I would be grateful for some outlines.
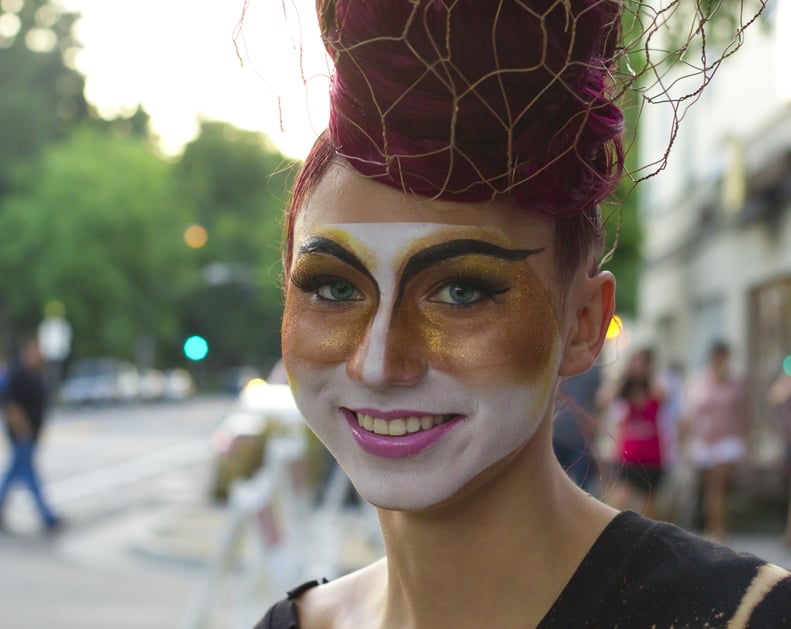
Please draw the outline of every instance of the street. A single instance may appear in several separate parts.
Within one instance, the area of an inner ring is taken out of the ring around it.
[[[300,579],[273,568],[272,573],[289,583],[254,590],[248,567],[254,565],[251,529],[242,530],[237,554],[229,553],[222,562],[222,549],[234,536],[232,510],[210,502],[207,492],[212,471],[208,435],[235,402],[231,397],[199,398],[184,403],[57,411],[52,415],[38,457],[47,495],[67,523],[63,530],[53,537],[43,536],[29,497],[21,491],[11,495],[5,512],[7,529],[0,536],[0,625],[15,629],[249,629],[271,603]],[[344,519],[317,520],[309,535],[320,540],[317,548],[337,547],[341,556],[333,558],[352,570],[378,557],[381,550],[371,532],[371,519],[350,514]],[[780,544],[778,535],[742,533],[730,539],[734,549],[751,552],[783,566],[791,568],[791,553]],[[283,569],[295,564],[298,555],[284,557]],[[319,569],[310,577],[332,576],[332,570]],[[6,464],[7,449],[0,450],[0,468]]]
[[[168,556],[146,552],[146,541],[174,510],[207,509],[207,485],[211,469],[207,437],[233,402],[232,398],[201,398],[182,403],[79,410],[54,411],[37,458],[49,499],[66,520],[65,528],[51,539],[43,535],[27,493],[12,493],[5,511],[7,530],[0,535],[0,616],[3,626],[16,629],[71,628],[157,629],[180,626],[189,602],[205,570],[205,556],[184,553]],[[218,619],[210,626],[225,629],[222,611],[223,595],[218,598]],[[7,450],[0,451],[0,467],[5,465]],[[224,517],[226,509],[217,507],[217,517]]]

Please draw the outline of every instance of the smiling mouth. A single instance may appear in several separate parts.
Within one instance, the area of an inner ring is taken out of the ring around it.
[[[358,425],[368,432],[385,436],[401,436],[426,431],[443,424],[457,416],[455,414],[411,416],[385,420],[365,413],[355,412]]]

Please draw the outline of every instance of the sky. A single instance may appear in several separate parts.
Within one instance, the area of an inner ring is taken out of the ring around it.
[[[83,47],[76,59],[76,68],[86,76],[86,96],[105,117],[129,113],[140,103],[152,117],[152,126],[166,153],[178,154],[184,143],[195,137],[200,119],[229,121],[238,127],[265,132],[288,157],[303,158],[327,120],[328,69],[315,20],[314,0],[72,0],[60,0],[66,9],[82,13],[75,32]],[[235,47],[234,34],[244,12],[244,27]]]
[[[140,102],[152,117],[152,125],[166,153],[176,154],[196,134],[200,117],[230,122],[242,128],[264,131],[288,157],[303,158],[327,120],[328,67],[316,24],[314,0],[59,0],[66,8],[83,13],[76,32],[84,47],[76,59],[77,68],[87,76],[86,96],[107,117],[129,112]],[[242,37],[233,38],[243,12],[245,16]],[[791,0],[780,0],[778,11],[791,11]],[[791,50],[791,37],[778,37],[779,44]],[[791,93],[787,76],[781,89]],[[778,50],[781,60],[786,51]]]

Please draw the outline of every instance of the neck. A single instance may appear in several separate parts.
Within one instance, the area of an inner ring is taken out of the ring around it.
[[[575,487],[556,463],[551,447],[551,421],[544,421],[539,431],[527,445],[481,475],[459,495],[438,506],[420,513],[380,511],[379,515],[387,553],[387,584],[383,627],[432,627],[531,626],[537,625],[558,596],[589,548],[615,513]]]

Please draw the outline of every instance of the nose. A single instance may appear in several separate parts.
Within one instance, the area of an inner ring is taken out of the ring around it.
[[[410,325],[400,317],[393,317],[388,313],[377,313],[367,331],[348,360],[346,369],[349,377],[373,389],[384,389],[391,386],[410,386],[419,382],[425,374],[427,367],[425,352],[414,325]]]

